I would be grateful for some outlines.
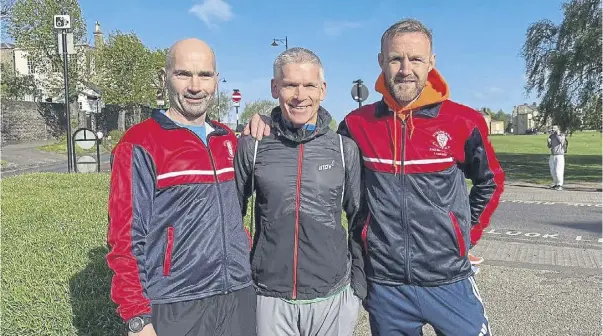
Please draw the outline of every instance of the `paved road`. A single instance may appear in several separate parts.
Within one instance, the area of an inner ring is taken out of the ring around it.
[[[533,190],[521,189],[511,191],[501,203],[479,245],[474,249],[474,253],[487,259],[476,278],[494,334],[502,336],[537,335],[601,335],[601,260],[602,212],[600,194],[583,194],[576,192],[539,191],[541,196],[530,195]],[[370,335],[366,313],[362,312],[355,335],[360,336]],[[436,335],[427,325],[424,329],[426,335]],[[547,201],[536,201],[540,198]]]

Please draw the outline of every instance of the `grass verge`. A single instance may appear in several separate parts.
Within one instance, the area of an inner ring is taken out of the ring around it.
[[[521,181],[542,184],[548,184],[552,182],[548,162],[550,153],[546,145],[548,135],[509,135],[507,136],[491,136],[490,139],[495,149],[496,154],[505,172],[506,180]],[[602,174],[602,136],[600,132],[577,132],[568,138],[569,146],[565,159],[565,183],[594,182],[601,183]]]
[[[1,200],[2,218],[2,312],[1,335],[120,335],[123,329],[109,295],[111,275],[104,259],[106,253],[107,205],[109,174],[70,174],[38,173],[2,179],[3,196]]]

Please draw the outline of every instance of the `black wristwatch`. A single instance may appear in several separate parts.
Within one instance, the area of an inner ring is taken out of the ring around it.
[[[137,316],[127,321],[126,325],[129,332],[138,333],[142,331],[145,326],[151,323],[151,317],[149,316]]]

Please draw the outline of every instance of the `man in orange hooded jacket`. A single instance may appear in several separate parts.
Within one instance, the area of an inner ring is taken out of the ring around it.
[[[381,51],[378,58],[382,71],[374,88],[384,96],[382,100],[351,112],[340,125],[338,132],[353,139],[357,144],[363,156],[365,192],[364,213],[366,217],[365,226],[352,235],[362,242],[365,252],[364,265],[369,286],[365,305],[370,317],[372,335],[422,335],[422,326],[430,323],[439,335],[490,335],[490,328],[475,281],[469,249],[476,245],[496,208],[503,190],[504,174],[487,137],[488,128],[484,119],[477,111],[449,100],[449,89],[443,78],[436,69],[430,30],[417,20],[402,20],[389,27],[381,38]],[[246,131],[259,138],[270,131],[258,117],[254,117]],[[465,178],[471,179],[473,186],[468,193]]]

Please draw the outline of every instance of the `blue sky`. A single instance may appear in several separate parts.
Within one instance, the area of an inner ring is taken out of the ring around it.
[[[136,33],[149,48],[166,48],[176,41],[188,37],[197,37],[209,43],[216,51],[219,73],[228,81],[220,86],[226,90],[239,89],[243,97],[242,103],[257,99],[272,99],[269,91],[273,61],[284,48],[271,46],[272,38],[288,38],[289,47],[300,46],[314,50],[323,62],[329,92],[323,104],[338,121],[359,105],[351,99],[352,81],[360,78],[367,84],[370,93],[368,103],[382,98],[374,90],[374,82],[380,72],[377,60],[380,38],[384,30],[399,19],[412,17],[420,20],[433,30],[436,66],[450,85],[452,99],[475,108],[485,106],[510,113],[514,105],[536,101],[535,96],[524,96],[524,61],[519,55],[528,25],[545,17],[557,23],[562,19],[561,0],[519,0],[489,1],[477,0],[437,1],[433,0],[412,2],[399,0],[353,1],[329,1],[311,0],[299,1],[217,0],[168,1],[162,0],[105,0],[101,1],[81,0],[80,5],[88,27],[90,42],[95,21],[99,21],[105,36],[117,30]]]

